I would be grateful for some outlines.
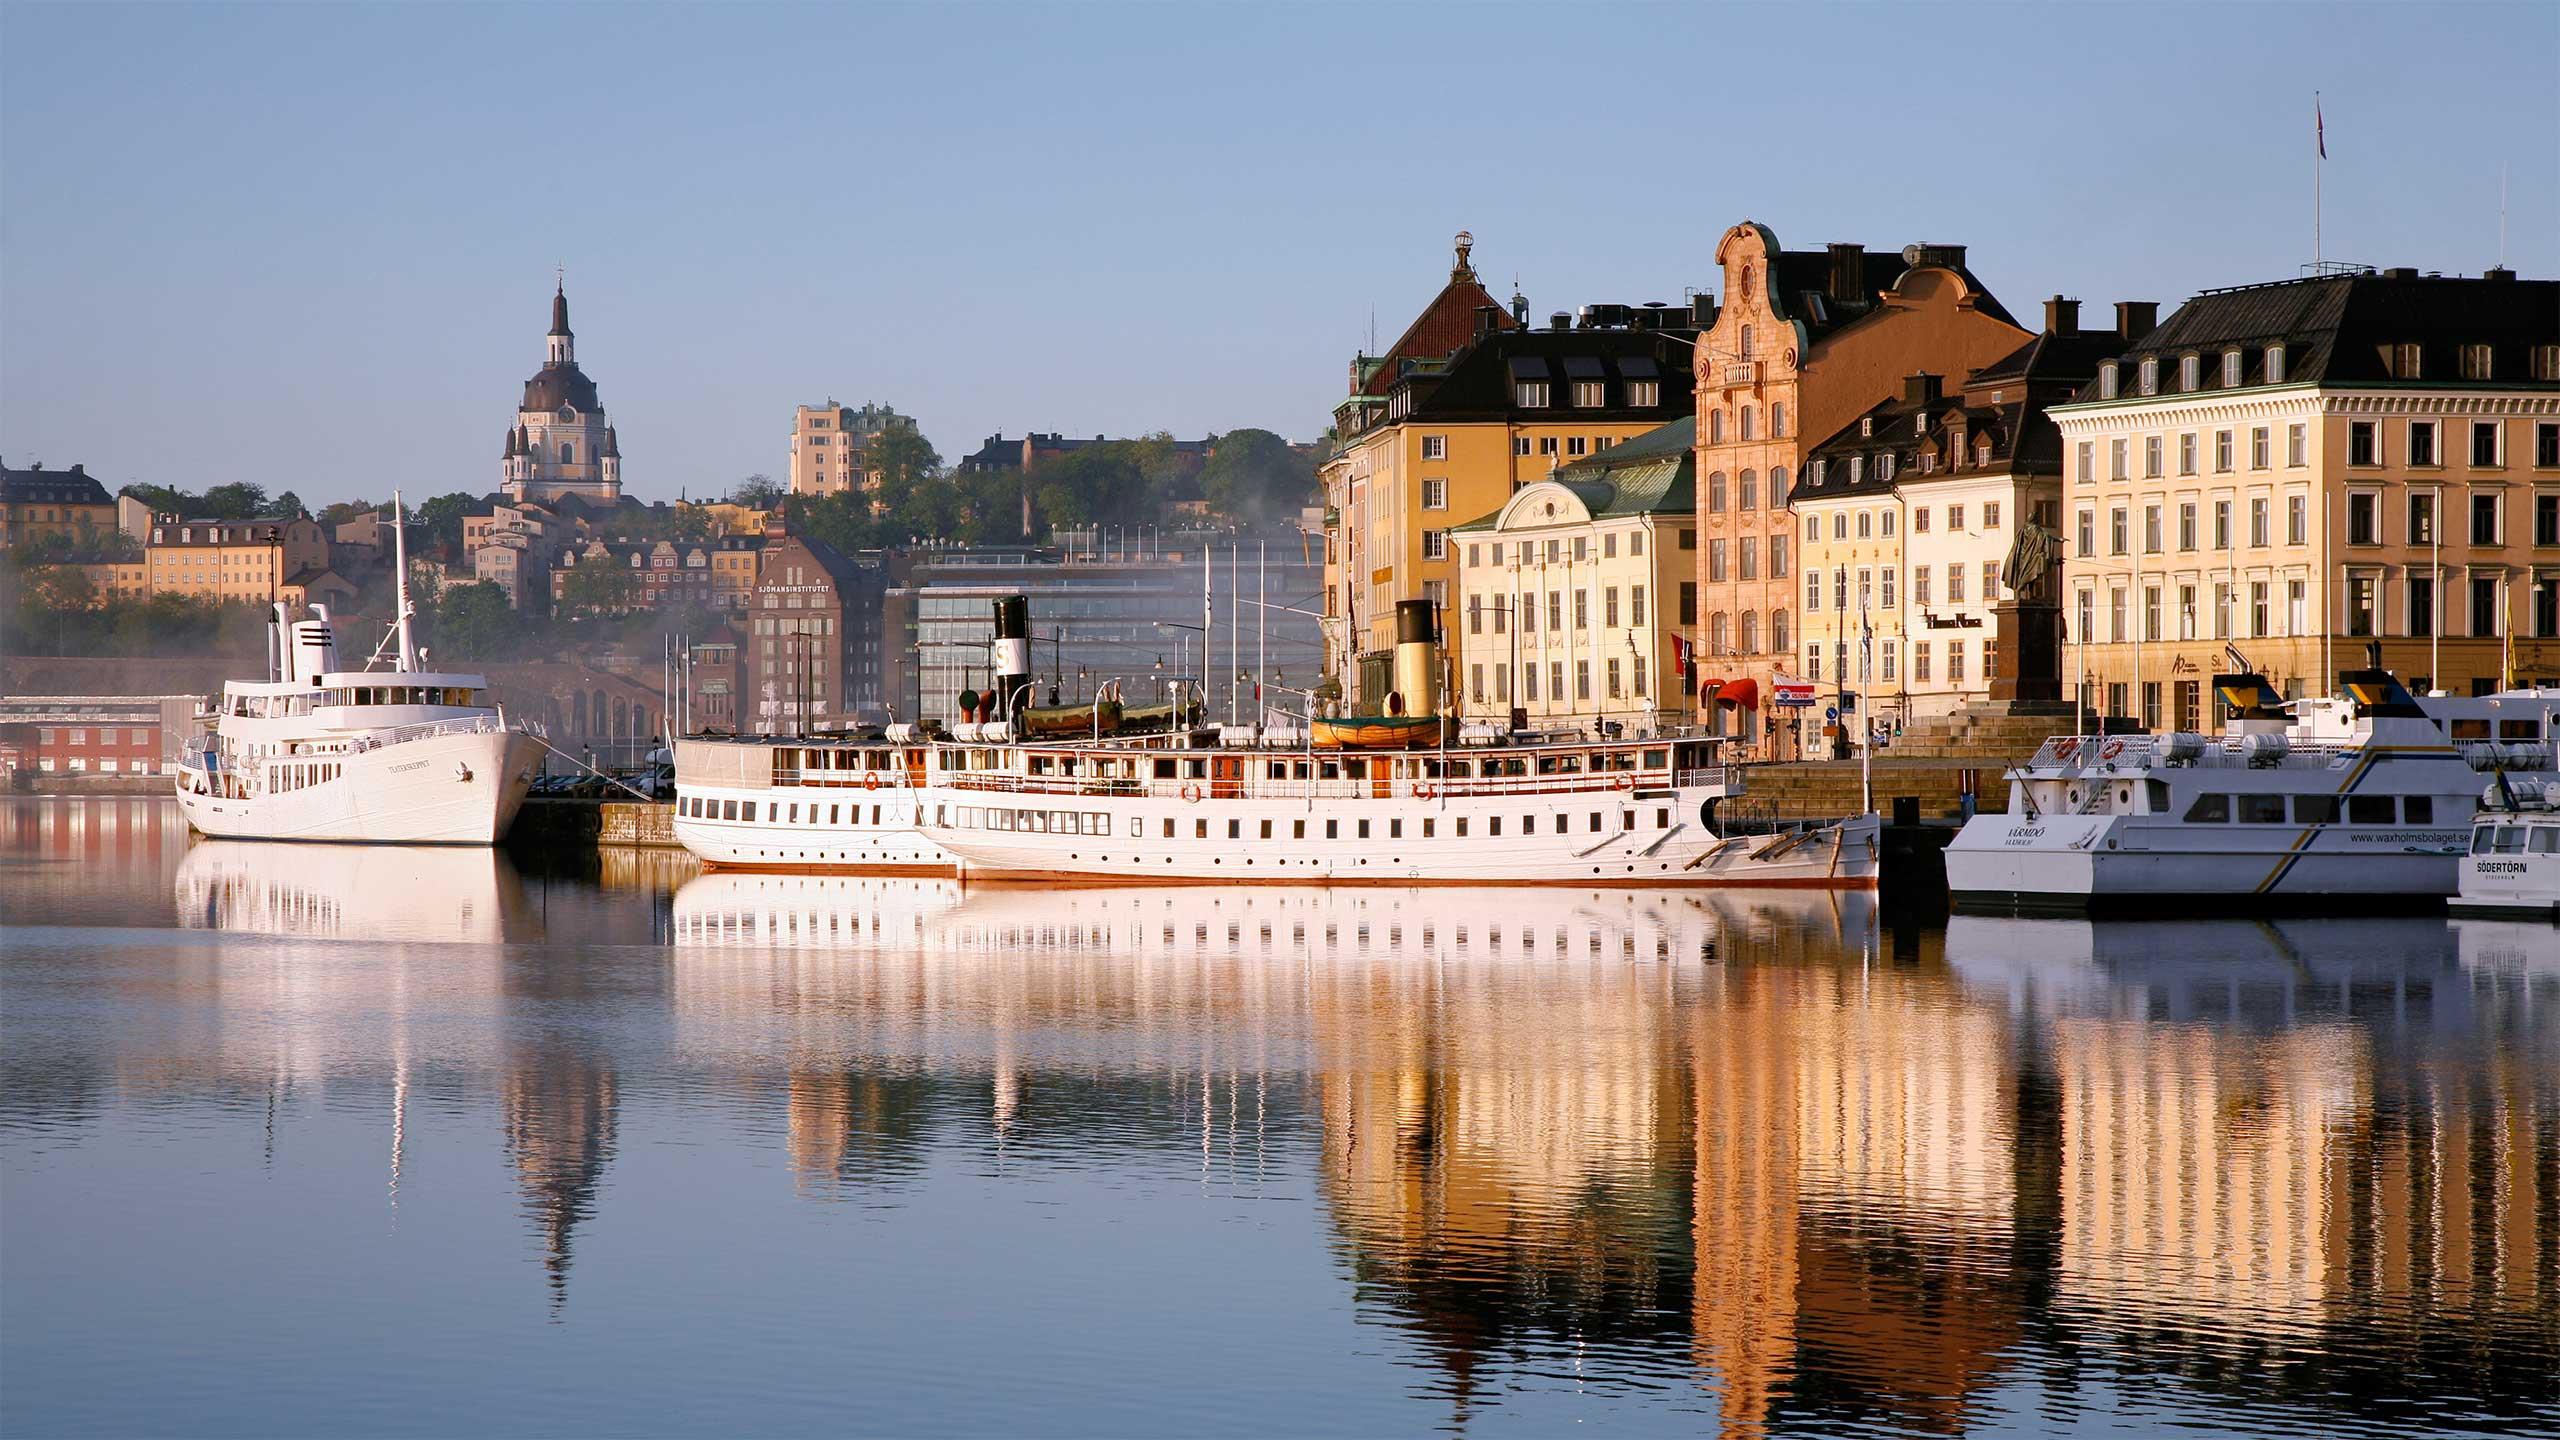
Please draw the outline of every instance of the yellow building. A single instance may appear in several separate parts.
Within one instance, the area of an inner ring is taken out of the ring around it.
[[[800,406],[796,408],[790,459],[789,487],[792,494],[816,496],[871,489],[876,482],[867,458],[871,440],[893,424],[910,425],[914,422],[885,405],[845,406],[831,400],[821,406]],[[761,533],[761,524],[752,532],[731,528],[737,533]]]
[[[1524,297],[1506,311],[1483,289],[1470,262],[1471,237],[1462,232],[1448,283],[1384,355],[1354,357],[1348,397],[1335,409],[1335,450],[1318,471],[1326,495],[1326,672],[1343,681],[1351,709],[1380,704],[1389,686],[1396,601],[1429,598],[1441,609],[1445,662],[1460,674],[1469,660],[1446,614],[1457,574],[1450,527],[1501,508],[1515,492],[1558,468],[1687,414],[1693,401],[1681,377],[1691,312],[1663,307],[1589,306],[1577,317],[1558,311],[1543,329],[1528,328]]]
[[[772,517],[771,511],[724,500],[702,504],[696,507],[706,513],[721,534],[761,537]]]
[[[220,603],[276,601],[287,578],[307,569],[326,569],[329,564],[329,545],[318,523],[307,519],[189,519],[173,514],[155,515],[145,552],[146,582],[150,594],[178,594]]]
[[[2208,682],[2234,647],[2289,695],[2328,694],[2337,669],[2361,663],[2369,639],[2382,643],[2385,665],[2421,684],[2477,693],[2513,680],[2560,678],[2560,282],[2519,280],[2504,270],[2479,278],[2437,278],[2396,270],[2242,286],[2198,296],[2108,360],[2074,402],[2053,409],[2066,451],[2066,681],[2080,683],[2084,703],[2156,728],[2206,729]]]
[[[1447,619],[1466,655],[1452,679],[1465,715],[1482,718],[1519,715],[1534,726],[1602,718],[1643,730],[1678,721],[1687,707],[1681,677],[1679,596],[1692,578],[1695,537],[1691,428],[1684,417],[1522,487],[1495,512],[1452,529],[1449,544],[1458,557],[1458,594]]]
[[[42,538],[56,535],[77,542],[101,539],[117,531],[116,500],[78,464],[66,471],[0,468],[0,550]]]

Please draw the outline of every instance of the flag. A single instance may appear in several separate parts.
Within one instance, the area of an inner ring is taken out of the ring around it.
[[[2319,158],[2326,159],[2325,143],[2325,124],[2318,98],[2315,93],[2315,139]]]
[[[1685,688],[1693,688],[1695,680],[1692,649],[1685,637],[1676,633],[1671,637],[1675,653],[1675,662],[1682,674]]]

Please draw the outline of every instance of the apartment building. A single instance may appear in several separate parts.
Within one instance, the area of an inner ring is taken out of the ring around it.
[[[1540,727],[1600,721],[1647,729],[1685,720],[1689,706],[1681,654],[1693,618],[1679,608],[1694,582],[1695,511],[1693,429],[1684,417],[1524,485],[1495,512],[1452,528],[1449,543],[1458,563],[1458,593],[1445,622],[1460,633],[1463,657],[1449,684],[1464,715]]]
[[[1698,307],[1595,305],[1552,314],[1543,328],[1528,325],[1526,298],[1515,295],[1508,311],[1483,289],[1470,262],[1472,238],[1461,232],[1448,282],[1385,354],[1354,356],[1349,394],[1334,412],[1335,449],[1319,467],[1326,545],[1325,623],[1328,673],[1341,678],[1352,710],[1380,704],[1391,684],[1395,602],[1427,597],[1440,607],[1447,664],[1465,666],[1467,637],[1446,621],[1459,570],[1449,540],[1453,525],[1496,511],[1526,484],[1688,414],[1692,399],[1678,371],[1708,301]]]
[[[50,535],[83,542],[101,538],[117,529],[118,511],[116,501],[97,480],[87,475],[83,465],[76,464],[64,472],[36,468],[17,469],[0,466],[0,550]]]
[[[2379,642],[2385,664],[2416,685],[2479,693],[2511,680],[2560,678],[2560,282],[2522,280],[2503,268],[2478,277],[2445,277],[2392,268],[2206,291],[2108,358],[2074,401],[2052,410],[2067,454],[2069,665],[2086,704],[2160,728],[2205,729],[2210,678],[2236,650],[2290,695],[2328,694],[2336,672]]]
[[[913,426],[913,420],[884,405],[847,406],[830,400],[822,405],[796,407],[790,456],[789,482],[791,494],[816,496],[871,489],[875,484],[867,458],[872,441],[892,425]]]
[[[150,594],[178,594],[221,603],[273,603],[286,579],[305,570],[326,570],[330,564],[329,543],[321,526],[307,518],[273,518],[244,520],[189,518],[164,512],[154,517],[145,549],[146,585]]]
[[[2015,351],[2029,337],[1968,267],[1961,245],[1912,245],[1899,252],[1871,252],[1861,244],[1832,244],[1819,251],[1787,251],[1768,227],[1747,221],[1725,231],[1715,251],[1725,293],[1694,353],[1700,550],[1697,580],[1702,614],[1726,614],[1735,651],[1703,662],[1729,682],[1706,712],[1707,721],[1766,759],[1780,755],[1797,735],[1793,724],[1767,725],[1759,702],[1812,634],[1800,609],[1792,497],[1806,450],[1897,392],[1908,375],[1968,373]],[[1729,562],[1720,580],[1708,574],[1720,540]],[[1740,558],[1747,549],[1755,556],[1754,575],[1744,579]]]

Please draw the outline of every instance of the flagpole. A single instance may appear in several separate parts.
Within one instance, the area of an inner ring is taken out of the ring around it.
[[[2323,261],[2322,224],[2322,175],[2325,158],[2325,126],[2320,107],[2319,92],[2315,89],[2315,274]]]

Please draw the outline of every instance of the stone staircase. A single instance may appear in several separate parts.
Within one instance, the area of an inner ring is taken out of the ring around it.
[[[1900,758],[1932,758],[1972,765],[1997,767],[2024,761],[2050,736],[2071,733],[2077,723],[2072,715],[2020,715],[1991,710],[1960,709],[1948,714],[1925,718],[1908,725],[1883,753]]]

